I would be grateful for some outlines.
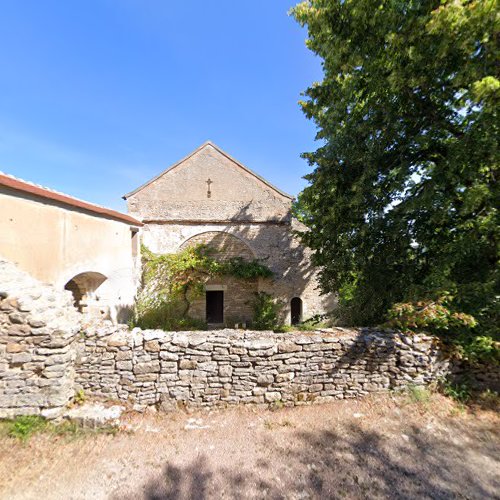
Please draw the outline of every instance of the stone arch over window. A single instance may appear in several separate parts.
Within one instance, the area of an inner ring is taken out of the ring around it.
[[[291,325],[295,325],[299,324],[302,320],[303,310],[303,306],[302,299],[299,297],[294,297],[291,301]]]
[[[74,305],[80,312],[84,312],[89,303],[95,300],[98,288],[106,281],[107,277],[98,272],[84,272],[78,274],[72,278],[65,284],[64,288],[72,293],[74,298]]]
[[[240,257],[246,260],[253,260],[255,255],[251,248],[241,239],[236,236],[226,232],[212,231],[208,231],[191,237],[180,246],[179,250],[183,250],[191,246],[202,244],[213,248],[216,252],[216,256],[221,259],[228,259],[236,257]]]

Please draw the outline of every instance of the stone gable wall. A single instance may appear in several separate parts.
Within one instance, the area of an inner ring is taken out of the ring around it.
[[[427,384],[446,374],[450,363],[444,359],[434,338],[426,335],[406,336],[400,333],[390,333],[373,330],[330,329],[311,333],[276,334],[272,332],[256,332],[237,330],[177,333],[101,326],[87,329],[80,343],[76,369],[76,381],[84,390],[97,395],[130,402],[140,409],[150,405],[157,405],[165,409],[183,405],[198,407],[245,403],[264,404],[279,402],[285,405],[297,405],[315,401],[322,402],[334,399],[351,398],[413,384]]]
[[[279,193],[262,181],[240,167],[227,157],[210,145],[206,146],[174,168],[164,174],[127,199],[129,213],[142,220],[183,221],[226,221],[233,220],[256,221],[290,221],[291,199]],[[211,195],[207,196],[208,186],[206,182],[210,177],[211,183],[210,187]]]

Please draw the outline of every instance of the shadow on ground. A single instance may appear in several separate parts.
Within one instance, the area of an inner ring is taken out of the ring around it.
[[[218,465],[218,457],[208,452],[200,453],[195,460],[184,466],[166,463],[161,475],[147,482],[135,492],[124,498],[145,498],[150,500],[173,499],[240,498],[421,498],[497,498],[500,485],[494,466],[489,470],[476,461],[476,456],[481,456],[490,464],[498,466],[499,449],[495,440],[487,437],[496,430],[491,425],[472,431],[461,425],[455,431],[461,435],[457,441],[452,434],[444,436],[412,426],[403,435],[399,432],[393,435],[364,430],[361,425],[347,425],[342,432],[289,432],[289,438],[275,440],[273,431],[268,442],[262,442],[262,451],[257,459],[251,459],[241,466],[235,463],[234,468],[227,469],[227,456],[222,461],[226,466]]]

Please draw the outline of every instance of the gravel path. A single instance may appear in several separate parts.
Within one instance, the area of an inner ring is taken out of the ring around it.
[[[411,403],[404,397],[380,396],[357,401],[340,401],[335,403],[273,411],[243,408],[206,412],[126,416],[126,427],[130,430],[114,436],[99,435],[71,440],[40,434],[24,445],[7,438],[0,439],[0,499],[171,499],[277,498],[296,499],[319,498],[500,498],[499,463],[500,447],[498,414],[491,411],[459,412],[449,400],[435,395],[429,403]]]

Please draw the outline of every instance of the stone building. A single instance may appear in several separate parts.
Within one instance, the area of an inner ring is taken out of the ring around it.
[[[274,272],[273,279],[239,280],[232,278],[219,278],[206,282],[204,297],[192,304],[189,312],[191,316],[211,323],[231,325],[251,322],[253,313],[252,304],[255,292],[264,291],[274,296],[281,306],[282,318],[286,323],[293,324],[330,311],[335,307],[333,297],[321,295],[318,289],[317,274],[310,261],[310,253],[294,235],[294,231],[305,229],[291,214],[293,197],[280,190],[223,151],[213,143],[207,142],[183,159],[140,187],[125,196],[130,215],[143,223],[142,242],[156,254],[175,253],[189,245],[206,244],[215,248],[221,258],[240,257],[248,260],[259,259]]]
[[[79,310],[95,317],[110,318],[116,321],[125,321],[133,305],[140,273],[139,234],[141,223],[128,215],[83,201],[61,193],[0,173],[0,257],[14,263],[22,270],[44,283],[52,285],[59,290],[67,289],[73,293],[75,304]],[[4,277],[0,275],[0,286]]]

